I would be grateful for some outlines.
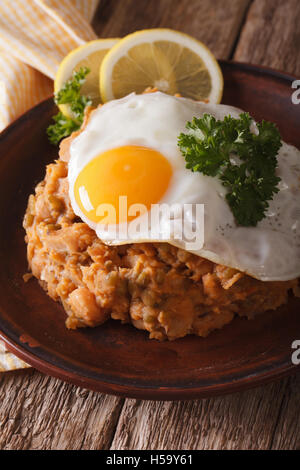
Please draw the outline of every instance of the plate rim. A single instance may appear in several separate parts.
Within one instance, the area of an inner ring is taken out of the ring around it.
[[[61,380],[70,384],[79,386],[86,389],[101,393],[108,394],[125,398],[129,398],[159,401],[182,401],[221,396],[252,389],[300,372],[300,367],[291,363],[285,363],[280,367],[266,371],[255,377],[251,374],[228,383],[213,384],[209,386],[191,387],[155,387],[151,388],[147,387],[128,385],[124,385],[112,382],[99,381],[90,377],[79,375],[50,363],[36,356],[31,352],[23,348],[17,343],[0,331],[0,338],[5,344],[8,350],[37,370],[47,375]]]

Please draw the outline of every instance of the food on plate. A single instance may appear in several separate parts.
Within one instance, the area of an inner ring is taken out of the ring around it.
[[[89,105],[97,106],[101,101],[99,86],[99,70],[104,57],[111,47],[117,43],[119,39],[99,39],[94,41],[88,42],[69,53],[61,63],[58,69],[54,83],[55,101],[59,108],[59,112],[53,117],[54,123],[48,127],[47,131],[50,142],[54,144],[58,144],[60,140],[79,129],[82,124],[84,115],[84,109]]]
[[[219,103],[222,97],[223,87],[223,76],[217,61],[209,49],[201,42],[188,35],[174,30],[157,28],[148,30],[138,31],[127,36],[118,42],[107,54],[104,58],[100,70],[100,89],[103,102],[123,97],[132,92],[142,93],[148,87],[156,88],[160,91],[173,95],[177,93],[194,100],[208,101],[212,103]]]
[[[59,159],[47,167],[45,179],[37,185],[34,195],[30,195],[24,220],[29,268],[49,296],[61,302],[67,314],[66,326],[72,329],[98,326],[111,317],[149,331],[150,338],[175,340],[190,333],[205,337],[213,330],[221,328],[237,315],[252,318],[268,310],[275,310],[299,291],[300,261],[299,209],[300,205],[300,152],[294,147],[283,142],[275,125],[264,121],[257,123],[246,113],[239,109],[219,104],[223,87],[222,74],[212,54],[200,43],[185,35],[168,30],[149,30],[132,34],[116,43],[104,57],[100,70],[100,85],[103,104],[92,108],[92,100],[83,94],[81,88],[90,71],[81,57],[80,67],[56,94],[57,103],[68,104],[74,115],[67,117],[61,111],[48,131],[51,142],[60,144]]]
[[[264,121],[255,124],[248,113],[241,113],[237,119],[229,115],[218,121],[213,115],[205,113],[201,119],[194,117],[192,122],[186,124],[187,133],[181,133],[179,137],[179,145],[187,163],[185,167],[212,177],[217,176],[227,190],[226,200],[239,226],[254,226],[266,216],[266,212],[269,207],[269,202],[279,190],[280,177],[276,175],[278,163],[277,158],[279,149],[282,145],[280,133],[273,123]]]
[[[101,102],[99,86],[99,70],[104,57],[111,48],[118,43],[119,39],[115,38],[108,39],[99,39],[88,42],[69,53],[61,63],[57,72],[54,83],[54,92],[59,95],[62,88],[64,88],[67,82],[72,86],[68,89],[71,93],[74,89],[74,84],[71,80],[75,73],[83,69],[88,70],[89,72],[83,83],[79,83],[80,87],[80,94],[83,96],[88,96],[93,106],[97,106]],[[67,117],[72,118],[76,121],[77,117],[76,109],[72,110],[70,103],[59,102],[58,106],[61,112]]]
[[[68,163],[61,160],[48,166],[45,179],[37,186],[35,195],[30,196],[24,223],[27,240],[28,260],[31,271],[51,298],[62,303],[67,315],[66,326],[71,329],[97,326],[111,318],[126,323],[132,323],[136,328],[148,330],[151,338],[172,340],[190,334],[206,336],[213,330],[231,322],[236,314],[250,318],[267,310],[276,308],[287,300],[289,289],[296,288],[298,281],[262,282],[234,269],[213,262],[166,243],[138,243],[116,246],[107,246],[97,236],[94,230],[80,220],[73,211],[68,193]]]
[[[299,228],[297,228],[297,209],[300,203],[299,173],[300,165],[299,152],[294,147],[283,143],[278,154],[277,177],[281,178],[279,191],[270,202],[266,216],[256,227],[245,227],[237,224],[231,210],[226,201],[227,190],[219,178],[188,170],[176,140],[193,116],[202,117],[207,113],[222,121],[228,114],[237,119],[243,111],[229,106],[200,103],[184,98],[177,98],[158,92],[141,95],[132,94],[119,100],[114,100],[91,112],[85,125],[77,136],[71,138],[63,143],[61,157],[68,162],[69,195],[74,212],[97,233],[98,237],[111,245],[124,243],[156,241],[157,227],[150,227],[150,233],[141,229],[134,239],[113,240],[100,222],[103,215],[97,215],[97,208],[102,203],[110,203],[117,207],[119,196],[127,195],[128,204],[141,203],[147,206],[157,203],[205,204],[205,241],[203,247],[193,252],[210,260],[245,272],[261,280],[287,280],[295,278],[300,274]],[[185,240],[177,240],[172,237],[164,240],[186,250]],[[198,223],[193,214],[187,214],[185,221],[191,225]],[[84,192],[89,202],[87,206],[80,190]],[[162,222],[161,240],[165,226]],[[251,210],[243,206],[242,210]],[[141,155],[136,155],[137,148]]]
[[[68,315],[67,326],[73,328],[84,326],[96,326],[111,317],[148,330],[152,338],[173,339],[192,333],[203,336],[231,321],[235,314],[251,317],[258,313],[276,308],[287,300],[289,290],[296,287],[299,274],[299,235],[295,215],[300,195],[297,179],[300,168],[299,152],[293,147],[283,143],[278,154],[279,191],[270,202],[267,214],[255,227],[244,227],[237,225],[225,198],[227,190],[218,179],[187,169],[176,138],[184,131],[186,122],[208,113],[221,121],[227,115],[238,118],[242,111],[223,105],[209,105],[156,92],[142,95],[132,94],[88,112],[82,129],[61,143],[61,159],[48,167],[45,181],[38,185],[35,197],[31,195],[25,220],[30,268],[52,298],[61,300]],[[103,240],[101,228],[95,208],[102,202],[116,203],[114,197],[126,193],[134,204],[135,192],[131,193],[135,178],[139,181],[139,201],[148,204],[149,194],[153,202],[183,202],[205,203],[205,244],[197,253],[186,251],[184,241],[170,239],[163,243],[144,237],[143,231],[136,240]],[[154,165],[150,172],[148,164],[134,155],[136,148]],[[82,203],[81,186],[90,204]],[[129,172],[128,181],[124,177],[124,170]],[[163,169],[163,178],[158,174]]]
[[[59,67],[55,81],[55,101],[61,111],[53,118],[55,123],[48,127],[48,135],[51,142],[55,145],[62,139],[80,128],[83,121],[83,114],[84,108],[91,104],[95,107],[100,101],[105,102],[110,99],[123,97],[131,92],[143,91],[148,88],[154,88],[169,94],[177,94],[197,100],[214,103],[219,103],[222,97],[223,89],[223,76],[219,65],[212,53],[204,44],[187,35],[177,31],[157,28],[133,33],[120,40],[116,39],[101,39],[89,42],[69,53]]]
[[[89,73],[89,69],[85,67],[81,67],[78,71],[74,71],[71,79],[69,79],[61,89],[55,95],[54,101],[58,105],[69,106],[74,118],[66,116],[62,111],[60,111],[52,117],[54,123],[48,126],[47,130],[47,134],[50,142],[55,145],[59,143],[63,139],[79,129],[83,122],[85,109],[92,105],[92,100],[84,95],[81,94],[81,89],[86,77]]]

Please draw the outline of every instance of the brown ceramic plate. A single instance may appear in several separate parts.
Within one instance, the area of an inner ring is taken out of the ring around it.
[[[52,114],[57,111],[50,98],[32,109],[7,128],[0,137],[0,209],[1,217],[0,240],[0,325],[1,335],[10,350],[36,368],[43,372],[84,387],[99,391],[126,396],[151,399],[188,399],[227,393],[255,386],[296,371],[297,367],[291,363],[292,342],[300,337],[300,299],[291,298],[289,303],[276,311],[264,314],[254,320],[237,319],[221,330],[214,332],[206,339],[191,336],[172,342],[161,343],[149,339],[147,334],[128,325],[122,325],[116,321],[110,321],[98,328],[69,331],[64,327],[65,315],[62,307],[47,296],[35,280],[24,284],[22,276],[27,270],[26,253],[22,220],[28,196],[44,175],[46,165],[56,157],[57,149],[49,144],[45,132]],[[291,99],[293,78],[281,73],[253,66],[223,62],[222,66],[225,79],[225,92],[223,102],[240,107],[248,111],[256,118],[270,120],[277,123],[284,139],[300,148],[299,124],[300,120],[300,106],[292,104]]]

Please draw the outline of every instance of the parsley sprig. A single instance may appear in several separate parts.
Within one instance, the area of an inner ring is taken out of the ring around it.
[[[53,117],[54,123],[47,128],[47,134],[50,142],[56,145],[62,139],[68,136],[73,132],[79,129],[83,121],[85,108],[92,103],[90,98],[80,94],[81,87],[85,80],[87,75],[91,71],[85,67],[81,67],[77,72],[73,72],[72,78],[65,83],[64,87],[55,94],[54,100],[56,104],[69,104],[74,117],[73,119],[65,116],[60,112]]]
[[[197,171],[209,176],[218,176],[227,190],[226,199],[238,225],[245,226],[254,226],[265,217],[265,213],[269,205],[268,201],[279,191],[278,186],[280,178],[276,176],[277,154],[282,144],[279,131],[273,123],[264,121],[257,124],[258,134],[251,132],[252,119],[248,113],[242,113],[237,120],[229,115],[225,117],[223,121],[215,119],[212,115],[206,114],[200,119],[194,117],[192,121],[187,123],[188,133],[181,133],[178,139],[178,144],[186,162],[186,168]]]

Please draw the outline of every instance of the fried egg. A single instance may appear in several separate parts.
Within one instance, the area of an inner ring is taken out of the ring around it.
[[[99,238],[109,245],[129,243],[164,241],[220,264],[237,269],[263,281],[295,279],[300,275],[300,152],[293,146],[283,143],[278,155],[277,175],[281,178],[278,192],[270,202],[266,217],[255,227],[242,227],[237,225],[225,198],[226,190],[218,178],[192,172],[185,167],[185,161],[177,145],[177,140],[180,133],[185,131],[186,122],[207,113],[221,120],[228,114],[237,119],[243,111],[230,106],[207,104],[156,92],[142,95],[131,94],[121,99],[109,102],[93,111],[83,129],[71,142],[68,171],[69,193],[72,207],[75,213],[96,232]],[[184,210],[184,221],[190,231],[203,231],[203,242],[194,249],[185,237],[179,240],[176,234],[176,221]],[[158,219],[149,217],[156,204],[166,204],[176,207],[158,223]],[[116,223],[118,227],[127,226],[126,236],[115,238]],[[194,212],[193,205],[204,205],[204,212]],[[133,209],[128,212],[121,206],[125,195],[127,207]],[[110,213],[108,207],[114,207],[115,211]],[[170,220],[174,221],[170,231]],[[148,226],[143,223],[147,218]]]

